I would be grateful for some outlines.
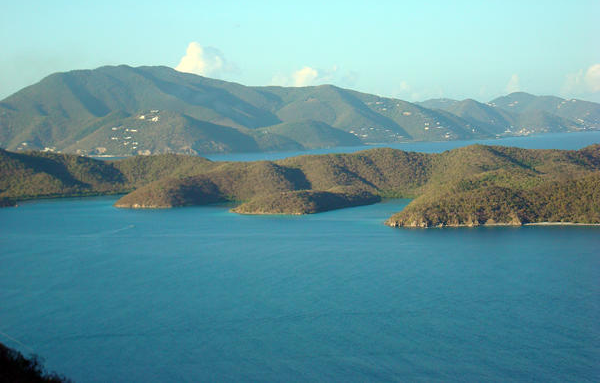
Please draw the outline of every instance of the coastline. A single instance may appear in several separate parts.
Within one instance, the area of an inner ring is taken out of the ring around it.
[[[383,223],[387,226],[394,228],[423,229],[431,229],[454,228],[466,228],[489,227],[512,227],[535,226],[600,226],[600,223],[563,222],[537,222],[517,224],[515,223],[486,223],[474,225],[475,224],[447,224],[426,226],[412,225],[400,225],[386,221]]]
[[[600,226],[600,223],[588,223],[568,222],[539,222],[535,223],[526,223],[522,225],[524,226]]]

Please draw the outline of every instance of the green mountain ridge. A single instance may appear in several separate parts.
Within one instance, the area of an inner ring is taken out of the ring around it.
[[[506,135],[570,131],[577,131],[597,127],[600,123],[600,109],[597,104],[587,102],[579,100],[574,102],[550,96],[535,96],[524,93],[515,93],[496,99],[486,104],[470,99],[460,101],[447,99],[429,100],[419,104],[441,109],[460,117],[469,123],[469,127],[495,136]],[[571,107],[577,102],[581,108],[577,109]],[[558,107],[562,105],[562,110]]]
[[[121,65],[53,74],[0,101],[0,147],[15,150],[41,149],[74,153],[117,156],[168,152],[194,154],[229,152],[296,150],[333,146],[420,140],[431,141],[496,137],[502,135],[550,131],[564,131],[597,128],[600,124],[600,105],[579,100],[566,100],[515,93],[483,105],[472,100],[436,102],[430,101],[419,104],[358,92],[329,85],[305,87],[252,87],[176,71],[167,67],[132,67]],[[126,135],[112,135],[113,128],[139,130]],[[141,116],[150,117],[140,121]]]

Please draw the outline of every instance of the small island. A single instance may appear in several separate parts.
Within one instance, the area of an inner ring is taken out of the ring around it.
[[[366,191],[358,192],[342,192],[322,191],[303,190],[299,191],[282,192],[259,197],[235,207],[230,211],[241,214],[280,214],[295,215],[310,214],[349,207],[366,205],[376,203],[381,201],[381,197]]]
[[[435,154],[418,153],[386,148],[379,148],[348,154],[305,155],[276,161],[236,162],[214,162],[198,156],[174,155],[140,156],[114,161],[101,161],[81,156],[39,152],[16,153],[0,150],[1,175],[0,188],[0,202],[7,206],[24,199],[93,195],[124,194],[114,205],[120,208],[167,208],[203,205],[222,202],[234,202],[239,204],[231,210],[240,214],[309,214],[378,202],[383,198],[409,198],[414,199],[405,209],[389,218],[385,224],[394,227],[446,227],[537,224],[544,223],[569,224],[600,224],[600,145],[596,144],[576,151],[523,149],[498,146],[473,145]]]

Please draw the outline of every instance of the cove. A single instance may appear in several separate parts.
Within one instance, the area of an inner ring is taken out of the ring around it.
[[[402,230],[385,227],[382,222],[410,201],[398,200],[305,216],[246,216],[229,213],[230,206],[210,206],[147,211],[121,210],[111,207],[117,197],[34,201],[0,211],[0,336],[5,344],[28,354],[32,351],[44,357],[46,366],[78,381],[263,381],[312,380],[494,380],[597,381],[600,344],[599,316],[600,230],[596,227],[544,227]]]

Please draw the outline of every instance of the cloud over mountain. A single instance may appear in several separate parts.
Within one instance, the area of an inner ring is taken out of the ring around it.
[[[575,73],[567,74],[563,88],[563,92],[568,94],[581,95],[592,93],[600,92],[600,63],[589,66],[586,71],[582,69]]]
[[[212,47],[203,47],[197,42],[191,42],[188,46],[185,55],[181,58],[180,62],[175,68],[177,71],[196,74],[204,76],[219,77],[224,73],[229,72],[233,72],[236,66],[226,60],[224,55],[219,49]]]
[[[519,92],[521,90],[520,87],[520,80],[518,75],[517,74],[513,74],[507,84],[505,89],[507,93]]]
[[[359,75],[353,71],[343,71],[336,65],[335,65],[329,69],[323,69],[306,66],[288,75],[277,74],[271,79],[271,84],[283,86],[294,86],[298,87],[327,84],[334,84],[340,86],[347,86],[347,87],[355,85]]]
[[[307,66],[297,71],[292,74],[292,78],[294,86],[306,86],[314,84],[315,80],[319,78],[319,72],[315,69]]]

